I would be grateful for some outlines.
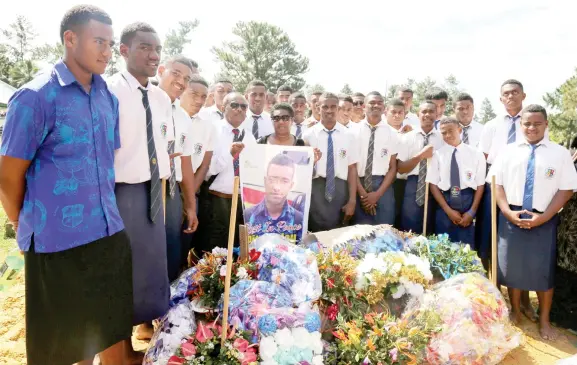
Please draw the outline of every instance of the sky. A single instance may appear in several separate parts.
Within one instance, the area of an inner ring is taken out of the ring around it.
[[[404,83],[407,78],[422,79],[429,76],[440,82],[451,73],[458,79],[462,88],[473,96],[479,109],[482,99],[488,96],[498,114],[503,109],[499,101],[499,87],[504,80],[515,77],[524,84],[527,95],[526,103],[542,103],[542,94],[552,91],[573,75],[577,66],[577,29],[573,23],[577,8],[577,0],[491,0],[385,1],[366,0],[357,2],[316,0],[266,1],[222,1],[175,0],[144,6],[144,0],[94,0],[93,4],[102,8],[112,16],[115,35],[119,36],[123,26],[135,21],[149,22],[162,37],[181,20],[198,19],[200,23],[191,36],[191,42],[184,53],[198,62],[203,76],[210,80],[220,69],[210,49],[234,38],[232,29],[237,21],[265,21],[281,27],[294,42],[298,51],[310,59],[309,70],[305,77],[308,84],[322,84],[327,90],[338,92],[346,82],[356,91],[367,92],[373,90],[385,91],[387,85]],[[13,21],[18,14],[25,15],[33,24],[39,36],[37,42],[58,42],[60,17],[77,1],[28,0],[11,2],[10,6],[2,9],[2,27]]]

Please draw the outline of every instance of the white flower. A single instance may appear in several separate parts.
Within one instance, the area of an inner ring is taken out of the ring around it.
[[[273,358],[276,353],[278,349],[277,344],[272,336],[266,336],[261,338],[259,345],[259,350],[261,358],[265,361],[272,361],[274,362]]]
[[[237,272],[236,276],[241,280],[248,279],[249,277],[248,273],[246,269],[247,268],[241,267],[237,270]]]
[[[402,284],[397,286],[397,291],[391,296],[395,299],[399,299],[400,298],[406,293],[404,285],[403,286]]]
[[[291,330],[292,335],[294,339],[294,346],[295,346],[299,348],[306,348],[310,347],[312,338],[311,337],[309,333],[305,328],[301,327],[296,327]]]
[[[218,247],[216,247],[212,249],[212,254],[217,257],[227,257],[228,253],[228,250],[224,248]]]
[[[323,358],[324,357],[316,355],[318,356],[314,356],[312,360],[312,365],[323,365]]]
[[[264,360],[266,361],[262,361],[261,360],[260,365],[278,365],[278,363],[274,360]]]
[[[316,331],[310,334],[310,335],[312,346],[308,346],[312,349],[314,354],[317,355],[322,355],[323,351],[323,343],[321,338],[322,336],[320,332]]]
[[[280,330],[279,330],[274,334],[274,338],[276,343],[284,348],[288,348],[287,349],[292,347],[294,343],[294,339],[291,332],[289,328],[285,328]]]
[[[222,265],[220,269],[220,275],[221,277],[225,277],[227,273],[227,269],[226,265]]]
[[[468,252],[470,251],[470,246],[471,245],[468,244],[464,245],[463,252],[467,253]]]

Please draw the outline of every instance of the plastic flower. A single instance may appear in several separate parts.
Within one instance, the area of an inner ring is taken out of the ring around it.
[[[291,330],[287,328],[282,328],[284,329],[279,330],[274,334],[274,338],[275,340],[278,344],[282,344],[283,347],[288,348],[292,347],[294,343],[294,339],[292,335]]]
[[[240,267],[237,271],[236,275],[240,280],[249,279],[249,275],[245,267]]]
[[[226,265],[222,265],[219,272],[221,277],[225,277],[227,273],[227,267]]]
[[[319,314],[317,313],[310,313],[306,315],[305,319],[305,323],[304,325],[306,329],[310,332],[320,331],[321,325],[321,319]]]
[[[273,334],[277,329],[277,323],[276,318],[272,315],[268,314],[259,318],[258,327],[261,333],[262,334],[266,336]]]
[[[189,342],[186,342],[181,345],[182,356],[183,355],[187,361],[195,357],[197,351],[196,347],[193,343]]]
[[[250,344],[249,343],[247,340],[241,338],[237,338],[233,343],[233,347],[239,351],[244,353],[245,352],[246,352]]]
[[[325,312],[328,319],[332,321],[335,321],[339,312],[339,305],[336,303],[333,304],[327,308],[326,312]]]
[[[217,257],[227,257],[228,253],[228,251],[226,248],[216,247],[212,249],[212,254]]]
[[[259,350],[262,360],[267,361],[273,361],[273,357],[277,352],[278,348],[277,344],[272,336],[266,336],[261,338],[259,345]]]
[[[168,361],[167,365],[181,365],[185,363],[186,361],[186,359],[182,358],[179,357],[174,355],[175,356],[170,357]]]

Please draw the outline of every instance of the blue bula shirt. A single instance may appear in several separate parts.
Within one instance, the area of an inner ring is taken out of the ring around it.
[[[26,173],[26,190],[22,209],[20,213],[17,241],[21,250],[28,251],[34,235],[34,250],[40,253],[59,252],[89,243],[123,230],[124,226],[117,207],[115,197],[114,150],[120,147],[118,124],[118,100],[109,91],[105,82],[99,75],[94,75],[89,94],[84,90],[63,62],[59,61],[50,72],[40,75],[19,89],[9,101],[1,149],[1,155],[32,161]]]
[[[265,198],[260,203],[253,206],[246,210],[244,214],[246,224],[249,236],[259,236],[268,233],[274,233],[282,235],[297,242],[301,241],[303,226],[303,214],[299,211],[295,209],[285,201],[282,213],[278,218],[274,219],[270,216],[266,208]]]

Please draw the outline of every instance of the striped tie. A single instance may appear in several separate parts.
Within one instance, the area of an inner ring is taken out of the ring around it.
[[[175,162],[174,158],[171,158],[170,162],[170,166],[169,189],[169,194],[172,199],[175,196],[176,184],[176,177]],[[175,140],[169,141],[168,146],[168,152],[169,156],[175,153]],[[175,107],[176,106],[172,105],[172,109],[174,138],[177,138],[175,129],[174,120]]]
[[[302,128],[300,124],[297,124],[296,129],[296,138],[300,139],[301,137],[302,139]]]
[[[232,130],[232,131],[234,135],[233,139],[233,143],[236,142],[240,142],[243,140],[244,136],[244,130],[243,133],[240,133],[239,129],[236,128]],[[239,154],[237,154],[237,155],[233,157],[234,176],[239,176]]]
[[[259,115],[253,115],[253,119],[252,133],[255,139],[258,139],[259,135],[258,129],[258,121],[261,116]]]
[[[140,87],[139,89],[143,95],[142,100],[146,115],[147,137],[147,141],[149,164],[151,176],[150,185],[150,196],[149,217],[152,222],[154,222],[160,210],[162,202],[161,187],[157,157],[155,146],[151,111],[147,92],[149,91]]]
[[[223,120],[224,116],[223,112],[222,112],[219,110],[217,110],[217,113],[222,121],[222,118]]]
[[[511,125],[508,134],[507,144],[510,144],[515,142],[516,140],[516,122],[520,117],[521,116],[510,117],[512,116],[507,116],[507,118],[510,122],[511,120]]]
[[[335,183],[335,175],[334,152],[334,147],[333,143],[332,134],[335,130],[328,131],[324,130],[327,132],[328,136],[327,159],[326,174],[325,197],[328,202],[331,202],[334,197],[335,192],[336,188]]]
[[[366,191],[369,192],[373,192],[372,179],[373,162],[374,150],[374,145],[376,126],[372,126],[368,125],[371,131],[369,142],[367,158],[364,177],[364,181],[363,185]]]
[[[541,145],[530,145],[531,150],[527,166],[526,174],[526,178],[525,182],[522,209],[531,212],[533,209],[533,195],[535,175],[535,150]],[[527,219],[531,217],[524,214],[520,217],[523,219]]]
[[[469,130],[471,126],[469,125],[467,126],[462,126],[463,132],[463,143],[465,144],[469,144]]]
[[[425,185],[427,170],[427,160],[421,160],[419,166],[418,178],[417,185],[416,198],[416,202],[418,206],[423,206],[425,199]],[[424,139],[423,148],[429,144],[429,138],[431,133],[427,134],[420,132]]]

